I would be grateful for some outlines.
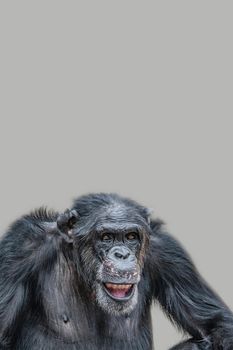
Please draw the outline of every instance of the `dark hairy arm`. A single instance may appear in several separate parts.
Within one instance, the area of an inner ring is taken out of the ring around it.
[[[11,342],[19,327],[30,299],[31,290],[33,289],[33,280],[41,273],[49,272],[53,267],[56,262],[61,249],[60,248],[62,244],[69,244],[70,240],[68,236],[67,224],[72,216],[67,212],[61,215],[53,212],[46,212],[43,208],[25,216],[13,223],[0,242],[0,349],[5,349]]]
[[[160,229],[156,222],[151,222],[152,234],[150,242],[150,249],[147,264],[148,271],[150,278],[153,295],[161,305],[164,311],[172,321],[181,329],[189,334],[198,341],[205,339],[209,342],[214,350],[228,350],[233,349],[233,314],[220,298],[207,284],[199,274],[187,253],[179,243],[171,236]]]

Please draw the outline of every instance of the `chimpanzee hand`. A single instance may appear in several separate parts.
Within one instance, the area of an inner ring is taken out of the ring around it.
[[[76,223],[77,223],[79,216],[78,212],[77,211],[73,209],[74,210],[67,209],[64,213],[60,214],[57,219],[57,227],[61,236],[65,239],[66,242],[71,243],[73,242],[72,233],[73,233],[72,230]]]

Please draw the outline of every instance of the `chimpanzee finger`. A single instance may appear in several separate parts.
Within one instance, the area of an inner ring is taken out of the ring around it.
[[[60,214],[57,219],[57,226],[60,231],[68,235],[76,223],[77,223],[79,216],[78,212],[75,210],[66,209],[64,213]]]

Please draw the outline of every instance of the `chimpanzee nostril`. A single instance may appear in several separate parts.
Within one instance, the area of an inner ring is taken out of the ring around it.
[[[118,248],[117,247],[113,253],[114,255],[117,259],[127,259],[130,255],[130,254],[129,250],[123,247],[119,247]]]
[[[123,259],[128,258],[126,256],[118,252],[115,252],[114,254],[116,258],[121,259]]]

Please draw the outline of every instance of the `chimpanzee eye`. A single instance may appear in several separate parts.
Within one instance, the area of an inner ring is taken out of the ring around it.
[[[137,233],[131,232],[126,235],[127,240],[132,241],[139,239],[138,238],[138,237]]]
[[[101,238],[103,242],[104,241],[111,241],[112,240],[112,236],[110,234],[106,233],[104,233]]]

